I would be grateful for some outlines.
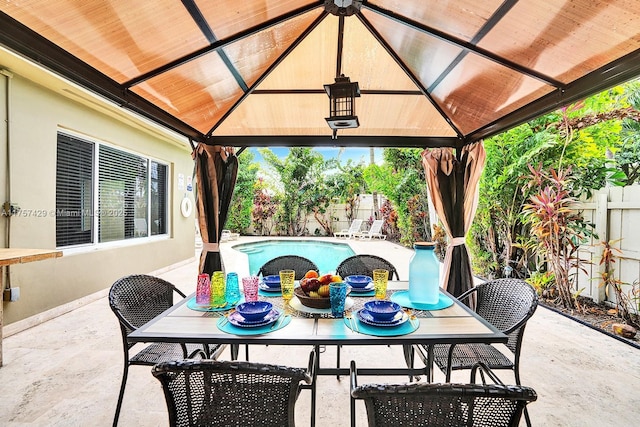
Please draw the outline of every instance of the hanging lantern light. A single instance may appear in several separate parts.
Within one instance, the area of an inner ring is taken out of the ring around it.
[[[330,101],[330,107],[329,116],[326,120],[333,132],[334,139],[338,129],[355,128],[359,127],[359,122],[355,112],[355,97],[360,97],[360,91],[358,82],[351,82],[349,77],[341,76],[335,78],[335,83],[331,84],[325,84],[324,87]]]

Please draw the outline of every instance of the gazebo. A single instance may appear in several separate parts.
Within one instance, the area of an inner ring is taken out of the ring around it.
[[[152,2],[108,1],[31,0],[0,5],[0,45],[122,106],[187,137],[192,143],[200,177],[198,206],[204,245],[201,269],[209,271],[220,267],[218,244],[237,169],[235,150],[251,146],[339,146],[440,148],[425,157],[425,168],[432,171],[431,191],[441,193],[439,215],[446,218],[453,244],[450,257],[467,257],[462,238],[473,212],[473,186],[482,169],[484,154],[480,141],[533,118],[640,75],[640,2],[574,0],[570,1],[502,0],[440,2],[419,0],[223,0],[212,2],[197,0],[159,0]]]

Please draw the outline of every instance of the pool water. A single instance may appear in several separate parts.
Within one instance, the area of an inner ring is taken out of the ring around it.
[[[320,273],[323,274],[335,272],[338,265],[345,259],[356,254],[349,245],[344,243],[335,243],[323,241],[307,240],[267,240],[257,242],[238,244],[232,248],[248,255],[249,261],[249,266],[250,274],[256,275],[263,264],[276,257],[284,255],[296,255],[304,257],[314,262],[318,267]]]

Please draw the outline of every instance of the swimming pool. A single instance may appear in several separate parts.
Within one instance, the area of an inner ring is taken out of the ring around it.
[[[320,273],[324,273],[335,272],[338,264],[348,257],[355,255],[355,253],[348,244],[342,243],[337,243],[315,240],[265,240],[257,242],[245,243],[232,246],[232,248],[246,254],[249,259],[249,266],[250,274],[255,275],[263,264],[273,258],[283,255],[298,255],[309,259],[317,265]]]

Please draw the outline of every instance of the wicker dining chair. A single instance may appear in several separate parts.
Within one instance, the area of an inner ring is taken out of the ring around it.
[[[450,427],[454,426],[493,427],[517,427],[527,404],[537,399],[537,394],[532,388],[518,385],[490,384],[420,383],[390,384],[365,384],[358,386],[357,379],[357,368],[353,360],[350,367],[351,413],[351,425],[355,425],[355,399],[362,399],[365,403],[369,427],[418,426]]]
[[[301,280],[309,270],[319,271],[317,265],[312,261],[301,256],[293,255],[284,255],[272,259],[263,264],[258,272],[258,276],[278,275],[280,270],[288,269],[295,270],[295,280]]]
[[[173,305],[174,294],[184,298],[184,294],[172,284],[162,279],[146,275],[131,275],[119,279],[111,286],[109,294],[109,303],[119,322],[123,344],[124,366],[123,374],[113,425],[117,426],[128,375],[129,366],[134,365],[152,366],[163,361],[196,357],[217,358],[224,349],[224,345],[217,345],[205,346],[197,344],[157,343],[149,344],[142,348],[143,344],[138,344],[139,350],[134,354],[130,354],[130,350],[137,344],[128,340],[129,334]]]
[[[438,344],[431,347],[423,347],[427,352],[432,351],[432,357],[435,364],[446,374],[446,382],[450,381],[452,370],[469,370],[479,362],[485,363],[491,370],[513,370],[516,384],[521,385],[520,372],[520,363],[521,349],[526,323],[536,310],[538,303],[538,297],[533,287],[523,280],[517,279],[496,279],[476,286],[461,295],[458,299],[462,301],[475,295],[477,303],[476,313],[509,337],[506,347],[512,355],[509,357],[493,345],[479,343],[457,344],[452,345]],[[525,419],[530,426],[528,414],[525,408]]]
[[[271,259],[262,265],[257,274],[259,276],[278,275],[280,270],[290,269],[295,271],[295,280],[301,280],[309,270],[319,271],[317,265],[312,261],[304,257],[295,255],[284,255]],[[234,359],[238,356],[238,349],[234,346],[232,349],[232,354]],[[245,354],[246,360],[249,360],[249,347],[248,343],[245,347]]]
[[[397,270],[394,265],[385,259],[376,255],[364,254],[358,254],[345,259],[340,263],[336,269],[336,274],[344,278],[350,275],[365,275],[373,278],[373,269],[385,269],[389,271],[389,280],[399,280],[399,276]],[[340,345],[337,348],[337,368],[340,368]]]
[[[400,280],[397,270],[390,262],[376,255],[362,254],[358,254],[347,258],[339,264],[336,270],[336,274],[344,278],[350,275],[366,275],[372,277],[374,269],[385,269],[389,271],[389,280]]]
[[[295,406],[297,398],[304,383],[311,384],[313,380],[314,350],[310,355],[308,369],[239,361],[189,360],[164,362],[153,367],[152,373],[162,383],[169,416],[169,426],[218,426],[222,427],[235,426],[295,426]]]

